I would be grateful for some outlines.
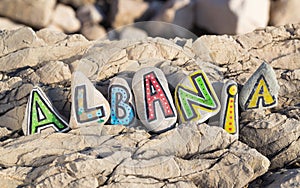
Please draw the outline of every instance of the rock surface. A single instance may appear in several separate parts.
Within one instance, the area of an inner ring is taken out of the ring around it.
[[[90,42],[80,35],[67,35],[45,29],[35,32],[27,27],[14,31],[1,31],[0,50],[0,187],[14,186],[74,187],[120,186],[120,187],[145,185],[154,186],[203,187],[234,186],[243,187],[253,180],[258,186],[269,184],[266,178],[256,178],[269,170],[268,174],[285,169],[298,169],[300,160],[299,151],[299,138],[300,114],[299,101],[300,75],[299,52],[300,24],[295,24],[278,27],[268,27],[244,35],[232,36],[203,36],[194,41],[179,38],[169,40],[158,38],[149,38],[136,41],[104,41]],[[159,135],[151,135],[143,130],[110,125],[83,127],[66,133],[23,135],[21,128],[26,104],[33,85],[39,85],[52,102],[54,107],[66,118],[70,118],[71,100],[71,82],[69,77],[60,77],[61,81],[52,83],[45,79],[49,73],[36,71],[53,62],[58,62],[71,72],[81,70],[96,84],[96,88],[107,98],[108,79],[122,75],[130,84],[135,72],[144,67],[155,66],[163,71],[169,84],[169,89],[173,94],[177,84],[186,76],[200,68],[206,72],[209,79],[213,82],[226,78],[234,80],[240,89],[264,60],[274,69],[280,88],[278,95],[278,105],[272,109],[244,111],[240,115],[240,142],[220,128],[207,126],[203,123],[198,125],[196,130],[193,124],[179,125],[174,129]],[[281,179],[279,172],[276,179]],[[43,75],[44,79],[39,78]]]
[[[0,186],[8,185],[58,187],[87,186],[93,187],[104,186],[110,187],[121,186],[136,186],[142,183],[151,186],[189,186],[214,187],[218,185],[242,187],[267,171],[270,162],[255,150],[236,140],[220,128],[216,127],[210,127],[205,124],[200,125],[186,124],[159,136],[154,139],[150,139],[150,135],[144,131],[137,132],[124,127],[102,126],[83,127],[64,134],[60,133],[45,135],[35,135],[19,138],[15,140],[1,143],[0,152],[0,164],[5,168],[0,169]],[[216,181],[209,181],[212,177]]]

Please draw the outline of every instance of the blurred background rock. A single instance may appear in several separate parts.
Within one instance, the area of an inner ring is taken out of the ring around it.
[[[300,14],[296,11],[300,6],[300,0],[0,0],[0,30],[7,29],[15,29],[26,25],[31,27],[36,30],[44,28],[50,28],[67,33],[80,33],[90,40],[94,40],[103,37],[110,31],[135,22],[144,21],[161,21],[175,24],[185,28],[199,36],[205,34],[242,34],[250,32],[258,28],[262,28],[268,25],[283,25],[289,23],[296,23],[300,22]],[[140,36],[141,31],[130,30]]]

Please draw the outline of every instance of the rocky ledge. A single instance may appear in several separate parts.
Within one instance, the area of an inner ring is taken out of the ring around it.
[[[89,41],[80,35],[69,35],[44,29],[37,32],[25,27],[12,31],[1,31],[0,38],[0,187],[7,187],[134,187],[216,187],[299,186],[300,172],[300,97],[299,93],[300,83],[300,24],[278,27],[268,27],[244,35],[232,36],[202,36],[195,41],[178,38],[170,40],[159,38],[147,38],[139,40],[103,41]],[[239,110],[239,139],[217,126],[209,126],[213,122],[195,123],[191,122],[179,123],[173,128],[161,134],[148,132],[143,128],[112,125],[82,126],[75,128],[66,133],[44,133],[23,136],[22,126],[27,102],[34,86],[38,86],[46,93],[53,105],[66,119],[70,119],[72,102],[71,75],[76,70],[82,71],[95,85],[97,89],[106,97],[111,79],[121,75],[131,82],[135,72],[144,67],[155,66],[163,72],[168,82],[172,94],[182,77],[200,69],[204,71],[212,83],[229,79],[234,80],[241,89],[263,61],[274,69],[279,86],[277,106],[269,109]]]

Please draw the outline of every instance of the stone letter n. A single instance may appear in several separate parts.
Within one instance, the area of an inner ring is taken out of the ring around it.
[[[156,110],[155,106],[157,102],[159,106],[160,106],[166,118],[171,117],[175,117],[175,114],[173,108],[172,108],[169,100],[162,86],[154,72],[148,72],[150,73],[144,75],[144,85],[146,112],[148,123],[157,119],[156,114]]]
[[[220,107],[219,102],[212,87],[207,78],[204,72],[200,71],[196,71],[185,79],[190,83],[184,82],[177,86],[175,92],[175,98],[176,106],[180,114],[181,122],[191,121],[195,121],[200,123],[203,122],[213,115],[219,111]],[[191,89],[190,84],[192,87]]]

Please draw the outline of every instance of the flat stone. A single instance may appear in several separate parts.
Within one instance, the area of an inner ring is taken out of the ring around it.
[[[173,101],[172,96],[169,90],[168,83],[165,76],[161,70],[157,68],[153,67],[149,67],[141,69],[135,73],[132,82],[132,87],[135,97],[136,107],[138,116],[144,125],[149,131],[158,132],[166,130],[171,128],[176,122],[177,118],[177,113]]]
[[[234,135],[238,137],[239,132],[239,128],[238,107],[238,88],[237,83],[232,80],[228,80],[224,85],[222,90],[221,99],[221,107],[219,125],[223,128],[229,133]]]
[[[41,88],[37,87],[34,87],[31,92],[28,101],[25,112],[25,114],[22,126],[23,131],[25,135],[29,135],[37,133],[52,132],[65,132],[69,130],[69,126],[68,125],[64,119],[57,111]]]
[[[221,81],[212,82],[212,86],[219,100],[220,101],[221,101],[222,95],[222,91],[223,87],[225,84],[226,80],[219,80]],[[209,118],[208,123],[208,125],[213,126],[220,126],[220,117],[221,109],[217,114]],[[222,109],[222,106],[221,107]]]
[[[92,83],[83,73],[77,71],[72,74],[71,88],[72,102],[71,113],[70,124],[69,122],[71,128],[77,128],[82,126],[93,125],[101,125],[105,124],[108,120],[110,116],[110,106],[108,102],[104,97],[101,92],[96,89]]]
[[[278,101],[278,92],[280,87],[279,87],[275,72],[271,66],[264,62],[261,65],[247,81],[243,87],[240,93],[239,98],[239,103],[241,107],[243,110],[254,109],[262,109],[271,108],[277,105]]]
[[[185,123],[183,122],[193,121],[199,123],[201,123],[205,121],[209,118],[215,115],[219,112],[220,108],[220,103],[214,90],[211,84],[206,75],[203,71],[199,70],[192,73],[188,76],[183,79],[177,86],[175,90],[175,99],[176,107],[179,113],[180,117],[180,122]]]
[[[110,81],[109,90],[109,95],[111,110],[111,116],[110,123],[114,125],[124,125],[129,126],[133,125],[136,121],[136,116],[135,105],[132,92],[127,82],[124,78],[119,77],[115,77]]]

